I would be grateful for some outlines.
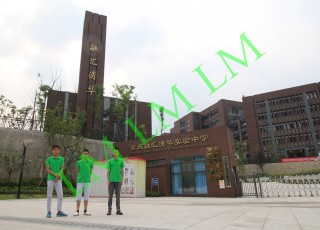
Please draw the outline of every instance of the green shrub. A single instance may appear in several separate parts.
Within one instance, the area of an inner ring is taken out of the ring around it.
[[[165,196],[165,194],[160,192],[156,192],[146,191],[146,197],[158,197]]]

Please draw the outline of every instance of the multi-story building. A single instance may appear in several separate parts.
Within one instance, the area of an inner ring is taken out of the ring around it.
[[[244,110],[241,102],[222,99],[221,100],[200,112],[191,112],[186,115],[175,122],[174,121],[174,126],[171,130],[172,134],[187,132],[192,132],[196,130],[200,130],[220,126],[227,126],[231,130],[233,134],[234,140],[242,142],[246,142],[247,138],[246,127],[245,129],[246,123],[244,117]]]
[[[151,109],[147,106],[149,103],[137,101],[130,101],[128,107],[125,117],[119,122],[118,121],[113,109],[117,99],[110,97],[104,97],[103,104],[103,108],[100,112],[101,115],[97,116],[97,113],[93,113],[94,116],[87,116],[85,121],[89,123],[88,118],[93,120],[89,122],[95,123],[94,121],[99,120],[96,124],[101,124],[103,125],[93,126],[95,128],[91,130],[88,126],[84,126],[83,135],[87,138],[96,139],[100,139],[106,135],[110,141],[121,141],[136,140],[137,138],[135,133],[126,122],[125,124],[124,121],[132,117],[131,122],[139,129],[143,124],[145,128],[144,136],[149,138],[152,134]],[[52,109],[60,102],[62,104],[63,110],[61,115],[66,117],[68,111],[75,112],[77,107],[77,101],[78,95],[77,93],[73,93],[53,90],[48,98],[47,108]]]
[[[319,140],[320,126],[320,104],[319,93],[320,83],[309,84],[251,96],[243,97],[243,106],[245,113],[246,125],[248,136],[249,153],[254,159],[258,151],[262,151],[265,156],[277,159],[285,157],[293,158],[294,157],[301,157],[313,155],[317,155],[319,151],[320,139]]]

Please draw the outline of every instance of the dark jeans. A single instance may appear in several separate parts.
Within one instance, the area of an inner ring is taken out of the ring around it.
[[[114,192],[115,190],[116,196],[116,204],[117,210],[120,210],[120,195],[121,183],[119,182],[110,182],[109,191],[108,205],[108,209],[111,210],[112,208],[112,200]]]

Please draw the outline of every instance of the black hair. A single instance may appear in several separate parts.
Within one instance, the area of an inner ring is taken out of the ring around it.
[[[55,144],[52,146],[52,149],[56,148],[60,149],[60,146]]]
[[[89,150],[88,149],[84,149],[83,152],[88,152],[89,154]]]

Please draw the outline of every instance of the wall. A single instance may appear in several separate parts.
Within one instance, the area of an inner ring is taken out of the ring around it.
[[[287,174],[291,173],[291,174],[304,172],[312,170],[320,170],[320,161],[315,161],[313,162],[298,162],[278,163],[272,163],[266,164],[263,168],[264,173],[271,174]],[[252,175],[253,173],[257,173],[257,165],[255,164],[250,164],[245,166],[245,169],[244,174],[247,175]],[[258,172],[261,173],[260,167],[259,169],[258,167]]]
[[[42,165],[45,161],[51,154],[51,147],[48,146],[47,141],[45,137],[43,132],[38,131],[34,131],[18,130],[6,128],[0,128],[0,152],[15,152],[21,156],[23,152],[23,139],[31,139],[35,141],[27,147],[26,155],[24,173],[24,178],[32,178],[41,177],[45,171],[42,169]],[[98,160],[105,160],[103,149],[102,142],[98,140],[85,139],[83,143],[83,147],[87,148],[90,152],[91,156]],[[7,178],[7,174],[1,166],[0,169],[0,178]],[[12,175],[12,178],[17,178],[20,171],[20,169]],[[111,156],[110,152],[107,153]]]

